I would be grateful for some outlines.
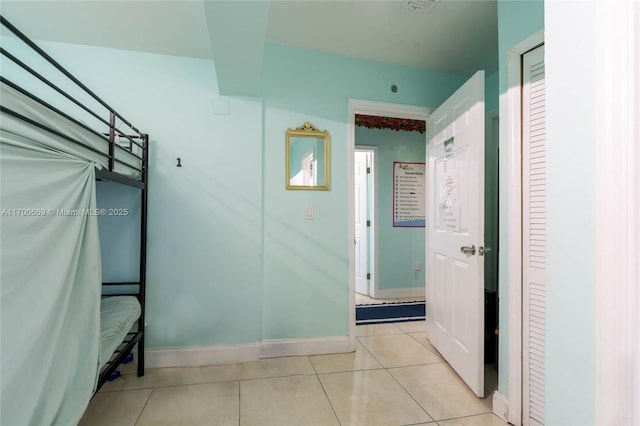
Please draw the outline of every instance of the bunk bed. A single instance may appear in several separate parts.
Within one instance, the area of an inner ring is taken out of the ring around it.
[[[144,342],[149,136],[139,130],[1,15],[2,32],[0,92],[1,230],[1,367],[2,424],[73,424],[78,422],[91,398],[137,346],[137,373],[144,376]],[[128,282],[102,282],[101,258],[110,253],[100,253],[98,217],[111,214],[110,209],[96,209],[96,181],[109,181],[140,190],[140,242],[138,279]]]

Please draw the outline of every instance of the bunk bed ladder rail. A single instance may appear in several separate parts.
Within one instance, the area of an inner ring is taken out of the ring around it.
[[[109,171],[114,172],[114,162],[115,154],[114,150],[115,144],[115,121],[116,117],[114,111],[110,110],[109,113],[109,154]]]
[[[138,377],[144,376],[144,371],[145,357],[144,353],[145,345],[145,317],[146,277],[146,263],[147,241],[147,210],[148,188],[148,173],[149,137],[147,133],[142,136],[143,153],[142,151],[143,160],[142,181],[144,185],[142,189],[141,200],[141,221],[140,244],[140,260],[139,265],[140,269],[139,276],[140,283],[139,292],[139,296],[141,308],[141,312],[138,325],[138,329],[142,331],[142,335],[138,344]]]

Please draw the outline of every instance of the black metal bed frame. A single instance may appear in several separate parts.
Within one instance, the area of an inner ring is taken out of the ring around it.
[[[72,82],[108,111],[108,121],[59,87],[5,49],[0,46],[0,53],[31,75],[69,101],[108,127],[108,133],[99,132],[0,75],[1,82],[76,125],[108,142],[108,152],[102,152],[83,142],[1,105],[1,111],[23,121],[91,151],[107,159],[109,168],[96,170],[96,179],[113,182],[141,189],[141,202],[139,282],[121,282],[101,283],[110,287],[137,286],[137,294],[123,293],[129,295],[136,295],[141,305],[141,314],[135,331],[130,331],[109,361],[100,371],[96,392],[108,380],[111,375],[138,344],[137,372],[138,376],[144,376],[144,344],[145,314],[146,271],[147,225],[148,162],[149,154],[148,148],[149,140],[148,134],[142,133],[121,115],[93,92],[7,20],[4,16],[0,15],[0,25],[7,29]],[[116,158],[116,150],[128,151],[128,155],[140,159],[140,168]],[[114,171],[116,162],[140,173],[140,180]],[[134,133],[128,135],[115,126],[118,119]],[[122,138],[128,140],[128,148],[121,146],[117,141]],[[133,152],[134,145],[141,149],[142,155]]]

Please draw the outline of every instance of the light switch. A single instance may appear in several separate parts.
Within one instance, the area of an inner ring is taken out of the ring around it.
[[[415,271],[421,271],[422,269],[422,263],[420,262],[416,262],[414,266],[415,266]]]
[[[304,219],[309,220],[313,220],[314,214],[314,209],[313,205],[307,205],[305,206],[304,215]]]

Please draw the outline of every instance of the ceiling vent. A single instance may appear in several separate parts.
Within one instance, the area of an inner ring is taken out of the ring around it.
[[[411,11],[422,14],[427,13],[432,10],[432,9],[436,4],[437,0],[407,0],[403,2],[402,7]]]

